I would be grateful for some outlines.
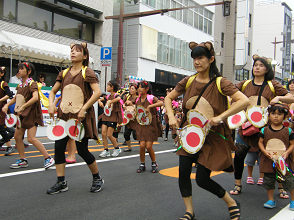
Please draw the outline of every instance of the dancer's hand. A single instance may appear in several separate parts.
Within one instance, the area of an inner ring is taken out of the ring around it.
[[[48,110],[48,111],[50,118],[54,118],[54,114],[57,110],[57,109],[55,105],[49,105]]]
[[[214,117],[210,119],[208,123],[212,126],[216,126],[223,122],[222,118],[218,116],[216,117]]]
[[[174,117],[176,116],[172,116],[170,117],[169,118],[169,125],[173,128],[179,128],[179,124],[176,118]]]
[[[20,113],[24,111],[25,110],[25,106],[23,105],[19,107],[19,111]]]
[[[270,152],[269,152],[265,150],[264,152],[263,150],[264,155],[268,158],[272,160],[273,158]]]
[[[86,111],[82,108],[79,112],[78,115],[78,119],[80,123],[83,119],[84,119],[86,115]]]
[[[289,152],[285,151],[287,152],[285,152],[281,155],[284,159],[285,160],[288,158],[289,154]]]
[[[8,106],[9,105],[5,104],[2,109],[2,110],[6,115],[8,111]]]

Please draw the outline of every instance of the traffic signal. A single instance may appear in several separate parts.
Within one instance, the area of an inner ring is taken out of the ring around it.
[[[230,7],[231,1],[224,1],[223,8],[223,16],[230,16]]]

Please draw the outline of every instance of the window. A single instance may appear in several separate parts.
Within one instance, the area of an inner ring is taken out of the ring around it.
[[[240,81],[249,79],[249,70],[243,69],[239,69],[241,70],[236,70],[235,73],[235,80],[236,80]]]
[[[53,31],[59,34],[73,37],[74,38],[79,38],[81,30],[82,24],[80,21],[69,18],[58,14],[54,14],[54,24]]]
[[[198,29],[199,27],[199,15],[196,13],[194,13],[194,27]]]
[[[252,16],[249,12],[249,20],[248,24],[249,22],[249,27],[251,27],[252,20]]]
[[[176,2],[173,0],[171,0],[171,8],[176,8]],[[176,11],[171,11],[173,12],[169,12],[172,17],[175,18],[176,18]]]
[[[199,30],[203,31],[203,17],[201,16],[199,16]]]
[[[91,23],[83,23],[82,28],[82,34],[81,39],[84,40],[92,42],[94,41],[94,35],[93,37],[94,29],[94,25]]]
[[[177,10],[176,13],[176,19],[180,21],[184,20],[183,19],[182,17],[184,13],[184,17],[186,12],[184,11],[186,10]],[[176,3],[176,8],[182,7],[180,4]]]
[[[175,38],[173,36],[169,36],[169,50],[168,63],[174,65],[175,63]]]
[[[249,41],[248,43],[248,56],[250,56],[251,52],[251,45]]]
[[[193,26],[193,11],[192,10],[188,10],[188,16],[187,20],[188,18],[187,23],[192,26]]]
[[[16,0],[3,0],[1,1],[0,2],[0,16],[6,19],[15,21],[16,19]]]
[[[224,33],[222,31],[221,36],[221,48],[224,48]]]
[[[18,8],[17,19],[19,23],[34,27],[35,28],[41,29],[45,31],[51,31],[52,25],[51,27],[52,21],[52,12],[43,9],[18,1]]]
[[[181,40],[179,39],[175,39],[175,65],[179,67],[181,66]]]

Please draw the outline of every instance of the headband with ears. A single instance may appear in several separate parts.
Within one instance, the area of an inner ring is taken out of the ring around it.
[[[87,43],[86,42],[82,42],[80,45],[84,48],[87,48]],[[70,46],[71,49],[77,44],[75,43],[71,43]]]
[[[271,58],[263,57],[260,56],[256,54],[255,53],[252,57],[254,61],[260,58],[266,60],[267,63],[270,64],[272,63],[272,59]]]
[[[195,48],[200,46],[208,49],[211,55],[214,56],[215,53],[214,52],[213,46],[211,42],[207,41],[205,42],[203,42],[199,44],[195,42],[190,42],[189,44],[189,48],[192,50]]]

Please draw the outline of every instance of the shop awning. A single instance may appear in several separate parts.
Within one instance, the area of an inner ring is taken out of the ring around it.
[[[11,57],[18,60],[25,60],[44,64],[55,65],[66,65],[70,63],[70,49],[69,45],[65,45],[39,39],[2,30],[0,33],[0,56],[9,58]]]

